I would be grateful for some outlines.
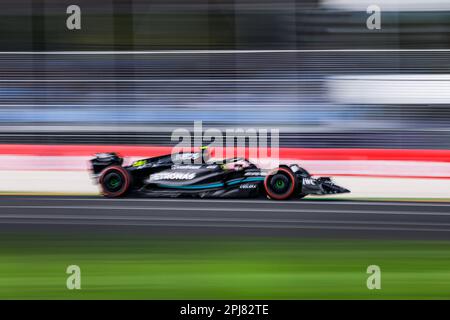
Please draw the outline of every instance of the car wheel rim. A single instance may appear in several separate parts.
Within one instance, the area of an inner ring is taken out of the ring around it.
[[[121,189],[123,183],[123,179],[122,178],[119,174],[115,173],[110,173],[112,174],[107,175],[105,183],[106,189],[111,192],[115,192]]]
[[[288,176],[287,178],[284,174],[278,174],[274,176],[273,176],[270,183],[271,187],[272,190],[277,194],[282,195],[289,191],[290,184],[289,180]]]

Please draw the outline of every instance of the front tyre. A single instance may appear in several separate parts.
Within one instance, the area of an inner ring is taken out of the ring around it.
[[[267,175],[265,179],[264,184],[265,190],[268,197],[275,200],[285,200],[290,198],[294,194],[296,187],[296,179],[294,175],[290,169],[284,167],[280,167]]]
[[[127,170],[120,166],[112,166],[105,169],[101,174],[99,179],[99,183],[101,187],[103,195],[110,198],[114,198],[123,196],[129,191],[131,183],[131,177]]]

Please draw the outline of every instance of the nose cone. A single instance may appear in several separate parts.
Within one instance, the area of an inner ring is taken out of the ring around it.
[[[339,193],[350,193],[350,190],[347,189],[342,187],[337,186],[338,191],[336,192]]]
[[[346,193],[350,193],[351,191],[345,188],[335,185],[333,185],[332,192],[333,193],[337,194]]]
[[[342,189],[341,193],[350,193],[351,191],[345,188],[340,188]]]

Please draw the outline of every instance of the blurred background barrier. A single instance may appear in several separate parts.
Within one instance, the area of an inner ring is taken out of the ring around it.
[[[42,143],[139,144],[170,145],[171,130],[180,127],[191,127],[194,121],[203,121],[205,127],[267,127],[280,129],[282,146],[290,147],[450,149],[450,130],[449,77],[450,71],[450,13],[447,1],[377,1],[382,11],[381,30],[367,30],[366,1],[298,0],[197,0],[188,2],[179,0],[126,1],[114,0],[76,1],[82,11],[82,30],[70,31],[65,28],[66,10],[71,0],[6,0],[1,3],[0,25],[0,143]]]
[[[348,0],[344,1],[330,0],[158,0],[37,0],[3,0],[1,4],[1,29],[9,31],[0,33],[0,39],[4,51],[57,50],[180,50],[243,49],[247,50],[264,49],[407,49],[426,49],[449,48],[450,7],[447,0],[418,1],[414,0]],[[68,31],[66,27],[67,7],[75,3],[82,9],[81,31]],[[367,11],[368,5],[378,5],[382,12],[381,30],[374,31],[366,29]]]
[[[0,54],[0,129],[2,142],[103,143],[134,143],[169,144],[172,130],[179,127],[191,128],[194,121],[204,121],[204,127],[259,127],[280,128],[282,145],[298,147],[351,147],[448,149],[450,145],[450,114],[448,91],[449,84],[448,75],[437,74],[434,64],[439,64],[439,72],[449,69],[449,52],[409,52],[396,52],[319,53],[313,52],[184,53],[100,54]],[[409,74],[404,71],[420,69],[425,74]],[[396,63],[401,59],[404,69],[398,69]],[[384,66],[383,75],[379,75]]]
[[[393,1],[389,0],[379,0],[375,1],[371,0],[319,0],[322,7],[333,10],[361,11],[365,11],[367,7],[375,4],[384,10],[382,11],[392,11],[397,12],[401,11],[416,12],[445,11],[450,11],[450,5],[447,1],[439,0],[418,1],[416,0],[397,0]]]

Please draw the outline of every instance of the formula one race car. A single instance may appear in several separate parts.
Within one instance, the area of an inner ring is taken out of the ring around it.
[[[314,178],[304,169],[296,165],[282,165],[273,170],[263,170],[244,158],[232,158],[220,163],[210,161],[206,152],[204,150],[197,152],[172,154],[135,161],[129,166],[122,166],[124,160],[114,153],[97,154],[95,158],[91,160],[92,171],[95,181],[99,183],[104,197],[120,197],[130,194],[158,197],[169,197],[194,196],[204,198],[251,198],[264,196],[276,200],[285,200],[291,198],[301,198],[309,194],[320,195],[346,193],[351,191],[334,184],[329,177]],[[192,160],[191,162],[186,164],[186,160]]]

